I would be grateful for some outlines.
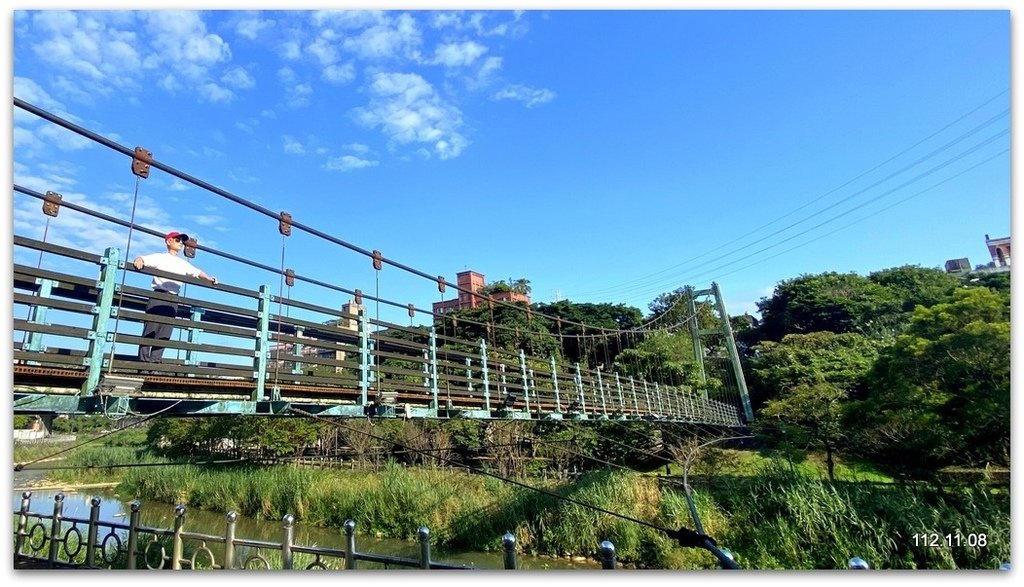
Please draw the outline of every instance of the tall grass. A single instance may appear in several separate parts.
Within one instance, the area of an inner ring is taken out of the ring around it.
[[[635,473],[609,470],[587,474],[573,482],[524,482],[538,491],[483,475],[429,468],[409,468],[388,462],[380,472],[352,470],[318,470],[288,466],[229,465],[217,467],[190,465],[114,468],[110,464],[151,463],[167,465],[166,461],[128,447],[82,447],[64,461],[86,469],[57,471],[66,480],[120,479],[118,492],[123,498],[179,503],[204,509],[236,512],[248,517],[278,520],[292,513],[300,523],[340,528],[348,518],[356,521],[359,534],[414,539],[420,526],[429,527],[433,544],[452,549],[499,550],[503,533],[512,532],[522,552],[561,556],[594,556],[602,540],[613,542],[620,564],[644,568],[699,569],[715,567],[715,560],[703,550],[681,548],[663,531],[693,526],[682,489],[666,480]],[[850,556],[861,556],[876,568],[993,569],[1010,557],[1009,495],[980,486],[940,489],[895,484],[835,483],[805,474],[785,460],[765,460],[746,476],[696,487],[696,506],[706,533],[736,554],[742,567],[764,569],[842,569]],[[935,533],[986,534],[986,545],[925,545],[914,534]]]
[[[981,487],[966,487],[952,491],[903,485],[833,484],[795,474],[781,463],[773,463],[751,478],[749,483],[713,494],[721,509],[733,512],[734,518],[720,537],[744,558],[743,565],[756,568],[795,569],[845,568],[849,557],[860,556],[877,568],[904,569],[926,568],[933,569],[995,569],[1001,561],[1009,560],[1010,544],[1009,497]],[[916,533],[937,533],[986,534],[986,546],[929,546],[913,538]]]

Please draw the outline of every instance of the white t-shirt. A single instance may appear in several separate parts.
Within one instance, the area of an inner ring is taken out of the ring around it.
[[[201,271],[181,257],[167,253],[154,253],[147,255],[141,256],[145,267],[170,273],[192,277],[199,277]],[[152,288],[178,294],[183,283],[169,279],[153,275]]]

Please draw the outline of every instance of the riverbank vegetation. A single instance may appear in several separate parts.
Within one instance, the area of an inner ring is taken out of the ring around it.
[[[276,520],[288,512],[306,523],[340,528],[346,519],[356,520],[359,532],[410,539],[425,524],[439,545],[496,549],[504,532],[514,532],[520,549],[537,554],[594,556],[600,541],[611,540],[621,563],[643,568],[710,568],[716,563],[706,552],[679,547],[666,532],[694,525],[681,485],[687,477],[696,491],[696,508],[707,533],[749,568],[799,569],[844,567],[849,557],[860,556],[877,568],[993,569],[1010,557],[1010,319],[1009,272],[980,271],[960,277],[935,269],[907,266],[861,275],[830,272],[785,280],[757,304],[762,319],[738,315],[731,320],[755,418],[741,431],[653,421],[398,420],[236,416],[155,419],[124,442],[116,434],[62,456],[68,468],[51,471],[63,480],[116,479],[125,498],[164,501]],[[543,313],[602,328],[601,338],[503,308],[493,312],[487,306],[446,314],[436,326],[463,339],[489,339],[492,348],[523,349],[676,386],[702,387],[712,396],[729,387],[728,370],[708,370],[694,356],[705,355],[707,365],[728,363],[725,343],[717,339],[695,348],[688,322],[702,332],[722,330],[708,304],[692,306],[693,290],[681,287],[652,301],[650,317],[622,305],[558,303],[534,306]],[[680,328],[637,334],[636,326],[655,320]],[[709,447],[702,444],[715,435],[745,437]],[[16,449],[16,463],[41,458]]]
[[[462,469],[403,465],[391,459],[377,466],[325,468],[296,464],[225,463],[213,466],[200,459],[191,464],[176,464],[143,448],[94,446],[69,453],[53,477],[82,482],[116,478],[121,498],[165,502],[265,519],[278,519],[293,513],[300,523],[341,529],[347,519],[355,520],[360,534],[413,540],[420,525],[430,528],[433,543],[450,549],[500,550],[502,534],[512,531],[521,550],[530,554],[597,557],[597,545],[604,540],[612,541],[621,564],[639,568],[712,569],[717,562],[703,550],[681,548],[664,531],[693,526],[679,476],[613,469],[594,470],[571,479],[517,478],[519,485]],[[1008,486],[981,481],[951,485],[899,482],[860,463],[842,464],[837,469],[841,481],[829,481],[820,455],[804,458],[738,449],[706,449],[706,456],[694,465],[695,504],[706,533],[734,553],[745,568],[772,569],[843,568],[850,556],[861,556],[876,568],[915,569],[995,568],[1009,557],[1010,526]],[[960,544],[925,537],[960,533]],[[115,466],[133,463],[151,465],[143,467]]]

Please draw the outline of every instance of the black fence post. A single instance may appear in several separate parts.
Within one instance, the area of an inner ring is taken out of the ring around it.
[[[602,569],[616,569],[616,562],[615,547],[612,542],[605,540],[600,543],[599,550],[601,559]]]
[[[421,526],[418,531],[418,536],[420,544],[420,568],[425,569],[430,569],[431,565],[430,556],[430,532],[428,528],[424,526]]]
[[[502,542],[504,553],[504,568],[508,570],[514,570],[518,568],[517,562],[516,543],[515,535],[510,532],[503,535]]]

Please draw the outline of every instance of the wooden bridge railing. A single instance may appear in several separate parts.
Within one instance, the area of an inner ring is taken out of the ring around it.
[[[342,416],[519,418],[531,419],[660,419],[731,426],[742,425],[741,408],[693,390],[582,367],[488,346],[485,340],[470,341],[439,335],[435,327],[405,327],[371,319],[364,310],[351,312],[271,295],[267,285],[255,290],[185,278],[182,295],[172,296],[124,284],[127,272],[136,272],[115,247],[95,255],[15,235],[14,245],[49,255],[49,266],[74,269],[63,271],[14,264],[14,375],[16,390],[34,397],[15,399],[15,412],[64,409],[37,397],[40,389],[64,388],[69,395],[96,398],[97,402],[73,404],[88,410],[109,408],[103,396],[117,395],[121,406],[147,399],[202,400],[182,408],[212,413],[278,410],[290,403],[308,405],[316,413]],[[119,349],[144,343],[139,326],[148,317],[176,327],[179,339],[167,341],[164,363],[141,363]],[[153,318],[143,313],[148,299],[155,296],[171,299],[180,305],[174,318]]]

